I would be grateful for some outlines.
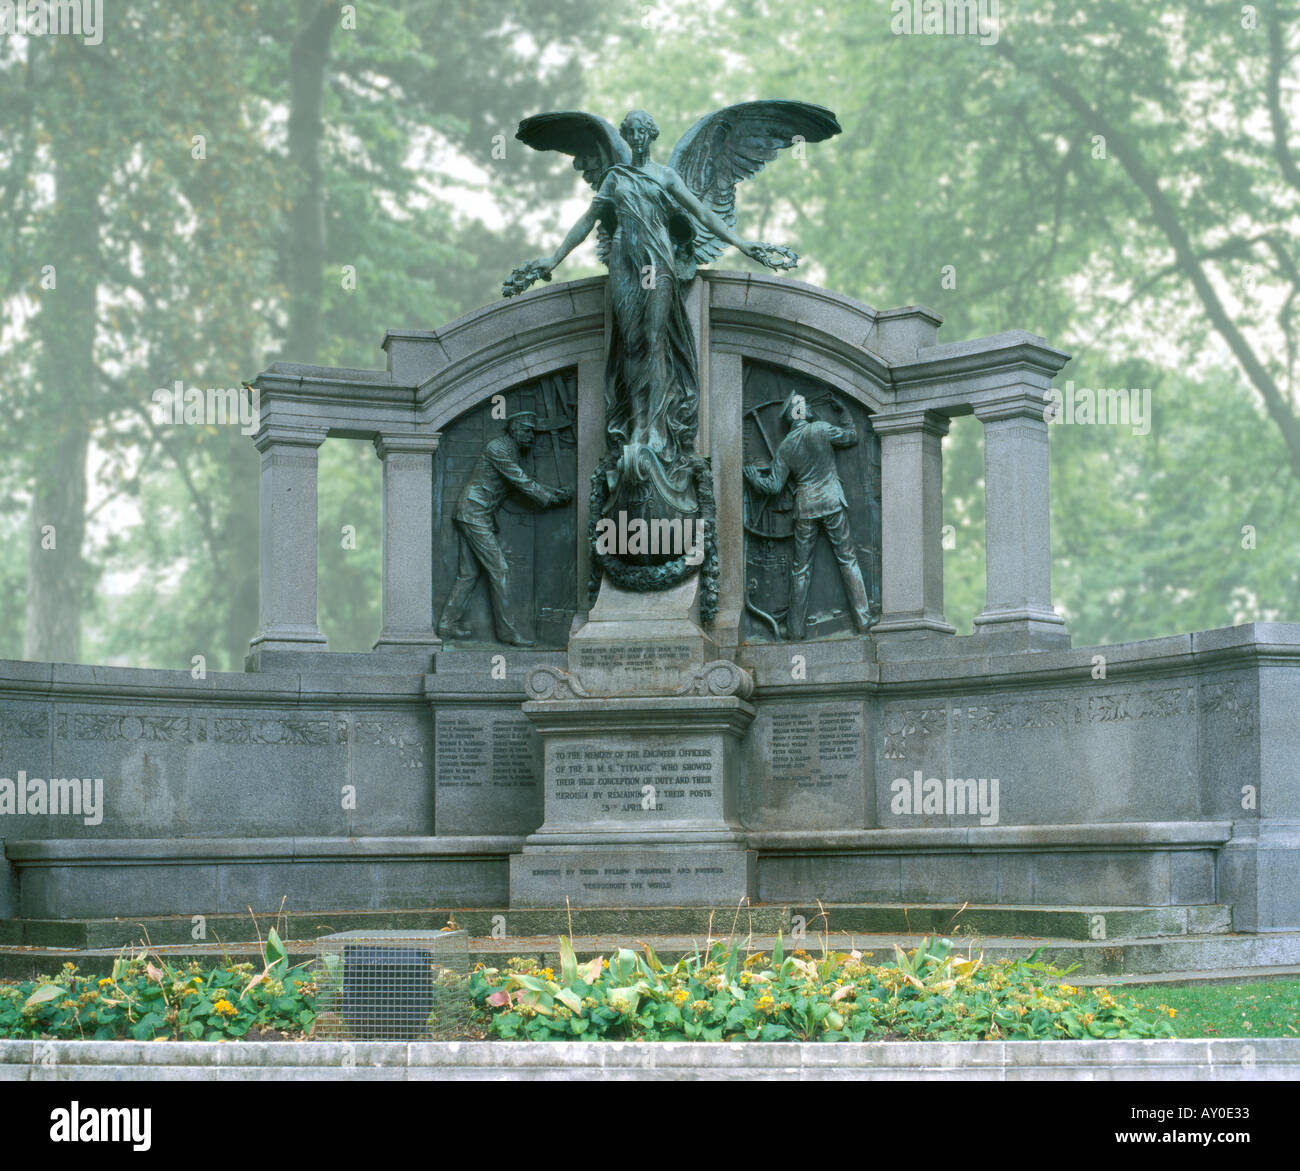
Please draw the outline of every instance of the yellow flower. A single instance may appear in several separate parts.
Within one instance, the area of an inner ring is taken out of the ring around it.
[[[100,979],[97,985],[101,988],[113,985],[113,979],[106,977]]]
[[[674,1001],[679,1005],[683,1003],[688,999],[688,990],[679,988],[673,995]]]
[[[1176,1010],[1171,1007],[1167,1009],[1168,1015],[1171,1019],[1176,1016]]]
[[[218,1014],[232,1017],[236,1015],[238,1011],[226,998],[220,998],[214,1005],[213,1011]]]
[[[1067,996],[1078,994],[1079,989],[1073,986],[1066,984],[1060,984],[1060,991]]]

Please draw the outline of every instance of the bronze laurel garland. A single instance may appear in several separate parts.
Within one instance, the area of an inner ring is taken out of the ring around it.
[[[588,587],[588,605],[594,605],[602,576],[607,574],[618,587],[636,592],[648,592],[670,588],[685,580],[697,567],[687,562],[686,553],[669,562],[652,566],[629,566],[615,555],[598,553],[597,548],[597,527],[607,504],[608,471],[615,464],[617,457],[608,453],[594,467],[591,483],[588,536],[592,559]],[[695,491],[699,504],[699,518],[704,524],[704,557],[698,566],[701,576],[701,620],[710,623],[717,614],[719,593],[718,545],[716,531],[716,506],[710,463],[706,457],[692,455],[690,459]]]

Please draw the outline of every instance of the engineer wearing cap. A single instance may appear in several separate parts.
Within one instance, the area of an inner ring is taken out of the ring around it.
[[[459,537],[458,575],[443,610],[438,632],[443,636],[462,639],[472,637],[473,631],[460,622],[472,591],[481,573],[486,573],[498,641],[515,646],[535,645],[518,632],[510,603],[508,563],[496,534],[496,516],[511,486],[543,507],[565,504],[574,497],[571,487],[548,487],[531,478],[520,464],[521,454],[529,451],[534,438],[535,414],[526,410],[508,416],[505,433],[488,441],[462,491],[454,515]]]
[[[788,479],[793,479],[795,494],[794,554],[787,626],[789,638],[799,640],[805,638],[807,604],[812,575],[812,562],[820,529],[825,531],[833,549],[858,631],[865,634],[872,623],[863,576],[858,562],[848,517],[847,504],[836,466],[833,448],[856,445],[857,434],[843,404],[834,399],[841,416],[841,426],[817,420],[802,394],[793,391],[782,406],[781,418],[790,428],[778,449],[769,473],[763,473],[754,464],[743,467],[746,480],[760,493],[773,496],[779,493]]]

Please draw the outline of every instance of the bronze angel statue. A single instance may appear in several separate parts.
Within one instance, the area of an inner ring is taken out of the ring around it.
[[[704,521],[704,533],[712,535],[712,485],[707,461],[694,454],[698,406],[698,357],[684,301],[697,266],[715,259],[730,244],[773,270],[795,268],[799,256],[783,246],[742,239],[736,232],[735,185],[760,171],[782,148],[824,140],[841,131],[833,112],[812,104],[781,100],[748,102],[721,109],[699,120],[677,143],[666,166],[651,159],[649,152],[660,131],[648,113],[634,109],[617,130],[606,119],[580,112],[546,113],[521,121],[516,137],[534,149],[566,152],[597,194],[555,253],[519,267],[502,286],[505,297],[524,292],[536,279],[549,280],[553,271],[595,228],[600,260],[608,266],[612,322],[605,382],[608,453],[597,467],[592,487],[593,587],[601,569],[624,589],[663,589],[682,581],[701,561],[680,550],[603,549],[594,539],[599,520]]]

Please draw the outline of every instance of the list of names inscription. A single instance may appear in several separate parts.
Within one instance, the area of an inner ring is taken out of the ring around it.
[[[796,790],[808,792],[828,791],[861,771],[863,720],[860,705],[806,705],[776,712],[771,717],[768,759],[774,779],[778,777]]]
[[[531,832],[540,822],[542,799],[542,750],[539,734],[522,714],[465,709],[439,712],[436,723],[435,750],[436,817],[440,833],[495,832]]]

